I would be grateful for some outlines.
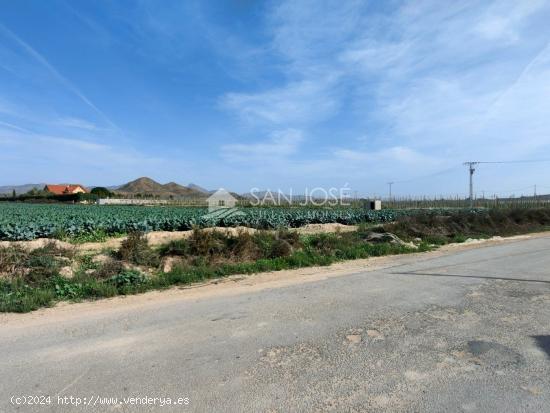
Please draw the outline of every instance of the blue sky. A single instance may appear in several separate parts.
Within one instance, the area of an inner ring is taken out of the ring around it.
[[[388,181],[395,181],[394,194],[466,194],[468,173],[461,163],[468,160],[550,159],[550,0],[500,1],[293,1],[259,2],[251,0],[203,1],[3,1],[0,17],[0,185],[36,182],[80,182],[91,185],[114,185],[145,175],[164,182],[196,183],[209,188],[226,187],[241,192],[253,187],[302,191],[307,187],[348,186],[362,194],[385,194]],[[488,194],[530,193],[536,183],[540,192],[550,193],[550,162],[479,166],[475,188]]]

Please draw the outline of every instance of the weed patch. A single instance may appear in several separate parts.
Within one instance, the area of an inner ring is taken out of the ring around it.
[[[18,246],[12,246],[4,248],[0,248],[0,274],[11,279],[20,278],[25,282],[29,284],[36,284],[48,279],[58,274],[61,267],[69,263],[74,256],[73,251],[60,248],[52,241],[41,248],[30,251]]]
[[[147,239],[142,232],[131,232],[128,236],[122,243],[115,255],[119,260],[129,262],[136,265],[154,267],[158,267],[160,260],[158,253],[149,246]]]
[[[80,244],[96,242],[104,242],[111,238],[115,238],[124,236],[127,234],[118,232],[109,233],[105,230],[101,228],[97,228],[99,229],[94,229],[87,232],[82,232],[74,235],[70,235],[62,229],[57,229],[51,237],[62,241],[69,242],[73,244]]]
[[[416,214],[416,215],[399,217],[395,222],[384,225],[384,229],[395,234],[401,238],[407,240],[418,238],[431,244],[442,245],[451,242],[463,242],[468,238],[486,238],[494,236],[508,236],[546,230],[550,227],[550,209],[495,209],[482,211],[465,211],[444,215],[439,215],[435,213]]]

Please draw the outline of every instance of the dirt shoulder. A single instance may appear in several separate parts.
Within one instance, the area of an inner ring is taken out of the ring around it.
[[[119,296],[113,298],[77,303],[61,302],[51,308],[42,309],[29,313],[22,314],[6,313],[0,314],[0,324],[14,328],[27,328],[33,325],[52,323],[85,317],[101,316],[101,314],[123,312],[136,307],[154,307],[160,304],[167,305],[174,301],[187,300],[195,301],[218,297],[252,293],[268,289],[273,289],[313,282],[346,275],[361,271],[373,271],[420,261],[424,261],[465,250],[488,247],[499,244],[516,242],[529,239],[550,237],[550,231],[504,238],[499,237],[483,240],[474,240],[458,244],[448,244],[434,251],[354,260],[337,263],[326,267],[311,267],[293,270],[287,270],[249,275],[236,275],[203,283],[175,287],[161,291],[153,291],[137,295]]]

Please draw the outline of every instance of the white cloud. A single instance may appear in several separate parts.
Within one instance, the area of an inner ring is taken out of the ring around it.
[[[364,4],[359,1],[351,1],[343,3],[339,1],[324,2],[322,8],[316,1],[285,1],[277,4],[268,18],[268,31],[272,39],[269,49],[284,62],[279,65],[285,80],[280,86],[250,93],[230,92],[220,98],[221,107],[234,112],[247,121],[261,126],[267,124],[278,128],[282,125],[288,127],[318,124],[335,116],[341,108],[344,90],[340,89],[344,81],[342,77],[347,69],[338,65],[334,58],[361,21],[360,11]]]
[[[433,158],[427,156],[413,149],[402,146],[395,146],[375,151],[358,150],[342,148],[334,150],[334,153],[336,157],[344,161],[350,161],[367,162],[378,165],[382,163],[392,162],[403,165],[403,164],[414,165],[424,164],[424,166],[437,166],[438,162]]]
[[[281,88],[251,94],[243,93],[229,93],[222,98],[221,105],[225,108],[235,111],[240,117],[249,122],[256,123],[263,122],[290,125],[319,122],[327,118],[337,110],[339,104],[331,89],[335,79],[316,79],[290,83]]]
[[[123,148],[87,140],[73,138],[69,137],[32,133],[22,130],[18,132],[9,132],[0,130],[0,146],[4,147],[4,153],[13,150],[19,154],[24,153],[27,160],[41,161],[48,159],[54,162],[57,166],[64,165],[78,165],[78,169],[92,166],[109,165],[122,166],[140,166],[150,164],[161,164],[163,160],[142,154],[130,148]]]
[[[327,148],[326,156],[309,157],[306,151],[286,163],[285,168],[301,177],[306,170],[327,177],[333,176],[368,177],[357,166],[366,162],[381,173],[396,179],[429,174],[470,159],[511,159],[537,157],[542,153],[550,154],[550,118],[546,115],[550,95],[550,54],[548,43],[550,36],[550,3],[543,1],[514,2],[506,0],[453,2],[444,4],[434,0],[421,0],[413,2],[405,2],[381,12],[365,12],[365,2],[313,3],[288,1],[277,4],[268,20],[273,50],[283,61],[281,72],[285,80],[279,87],[251,92],[233,92],[222,99],[224,108],[234,111],[261,130],[297,125],[310,137],[301,148]],[[324,121],[329,125],[331,120],[341,127],[341,137],[336,126],[335,139],[352,136],[368,136],[358,141],[339,144],[337,149],[329,150],[335,143],[312,141]]]
[[[542,132],[550,134],[550,120],[538,111],[550,97],[547,86],[549,79],[548,66],[544,63],[550,30],[546,30],[547,36],[534,36],[528,23],[531,18],[542,20],[541,12],[550,18],[550,4],[539,1],[513,3],[498,0],[490,3],[460,2],[441,8],[440,3],[429,1],[410,3],[386,19],[383,30],[364,33],[340,54],[340,61],[350,66],[348,73],[353,83],[368,82],[367,86],[358,88],[355,103],[357,115],[361,114],[371,121],[388,125],[393,137],[390,144],[401,142],[444,157],[453,154],[458,157],[497,157],[514,158],[518,153],[510,149],[517,147],[527,156],[535,154],[540,147]],[[494,23],[494,32],[483,35],[477,28]],[[512,40],[516,41],[514,45],[505,47]],[[503,30],[497,34],[497,25]]]
[[[268,140],[262,142],[249,144],[234,144],[224,145],[221,149],[222,155],[226,160],[234,162],[265,161],[280,161],[296,152],[303,139],[302,133],[294,128],[285,130],[273,132]]]
[[[485,19],[476,26],[476,30],[483,36],[491,40],[504,40],[513,43],[518,41],[519,39],[517,32],[509,29],[511,19],[506,17],[498,16],[492,16]]]
[[[0,121],[0,126],[2,126],[11,129],[26,133],[32,133],[26,129],[13,124],[8,122]]]
[[[70,117],[65,117],[57,120],[54,124],[65,127],[81,129],[89,131],[96,131],[102,128],[91,122],[84,119]]]
[[[520,30],[523,23],[527,18],[541,9],[545,6],[544,0],[527,0],[523,1],[502,1],[493,3],[473,29],[483,37],[489,40],[500,41],[511,44],[518,42],[521,36]]]
[[[315,0],[278,2],[269,18],[269,30],[272,35],[272,48],[290,64],[290,69],[295,70],[302,74],[311,71],[321,66],[325,67],[330,66],[330,60],[339,49],[355,35],[362,20],[362,10],[366,5],[363,1],[353,0],[344,2],[336,0],[325,1],[321,3]]]
[[[220,146],[220,154],[227,163],[213,161],[196,174],[222,175],[216,182],[224,186],[229,170],[236,181],[260,178],[276,184],[278,179],[300,180],[322,185],[332,179],[373,183],[430,173],[473,158],[493,160],[550,156],[550,118],[547,110],[550,99],[550,3],[546,0],[503,0],[443,2],[436,0],[423,0],[390,2],[285,0],[258,8],[267,12],[247,34],[235,25],[211,19],[201,2],[173,2],[160,6],[152,1],[142,1],[123,14],[119,5],[110,5],[115,21],[123,25],[131,50],[175,74],[197,49],[213,60],[212,69],[239,80],[214,100],[218,106],[241,120],[228,134],[244,137]],[[52,112],[31,120],[36,111],[24,111],[0,101],[1,126],[11,132],[1,137],[5,145],[25,144],[13,139],[13,132],[22,132],[17,120],[26,120],[25,128],[42,131],[49,140],[30,139],[25,148],[39,157],[41,149],[60,164],[74,162],[50,151],[47,145],[85,153],[87,166],[101,168],[92,159],[107,159],[114,164],[121,158],[131,168],[154,163],[146,155],[127,150],[125,145],[106,143],[118,136],[114,128],[100,128],[94,117],[75,112],[54,122],[60,115]],[[13,49],[37,65],[35,74],[57,79],[94,111],[94,105],[37,51],[10,32],[6,36],[20,47]],[[533,182],[540,178],[522,171],[517,178]],[[103,31],[100,26],[84,21],[92,30]],[[71,134],[91,140],[66,140]],[[213,120],[213,135],[222,135]],[[182,26],[182,16],[195,17]],[[517,179],[510,173],[505,179]]]

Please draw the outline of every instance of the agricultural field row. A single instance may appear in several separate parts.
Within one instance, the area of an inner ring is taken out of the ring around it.
[[[409,214],[414,212],[390,210],[375,211],[359,208],[321,208],[305,207],[243,208],[236,211],[223,210],[210,214],[206,208],[188,207],[152,207],[40,204],[4,203],[0,206],[0,240],[30,240],[38,238],[67,237],[75,237],[100,231],[109,234],[125,233],[133,231],[179,231],[191,229],[195,226],[202,227],[220,226],[225,227],[245,226],[263,229],[284,227],[293,228],[316,223],[338,223],[351,225],[363,222],[392,222],[398,215]]]

